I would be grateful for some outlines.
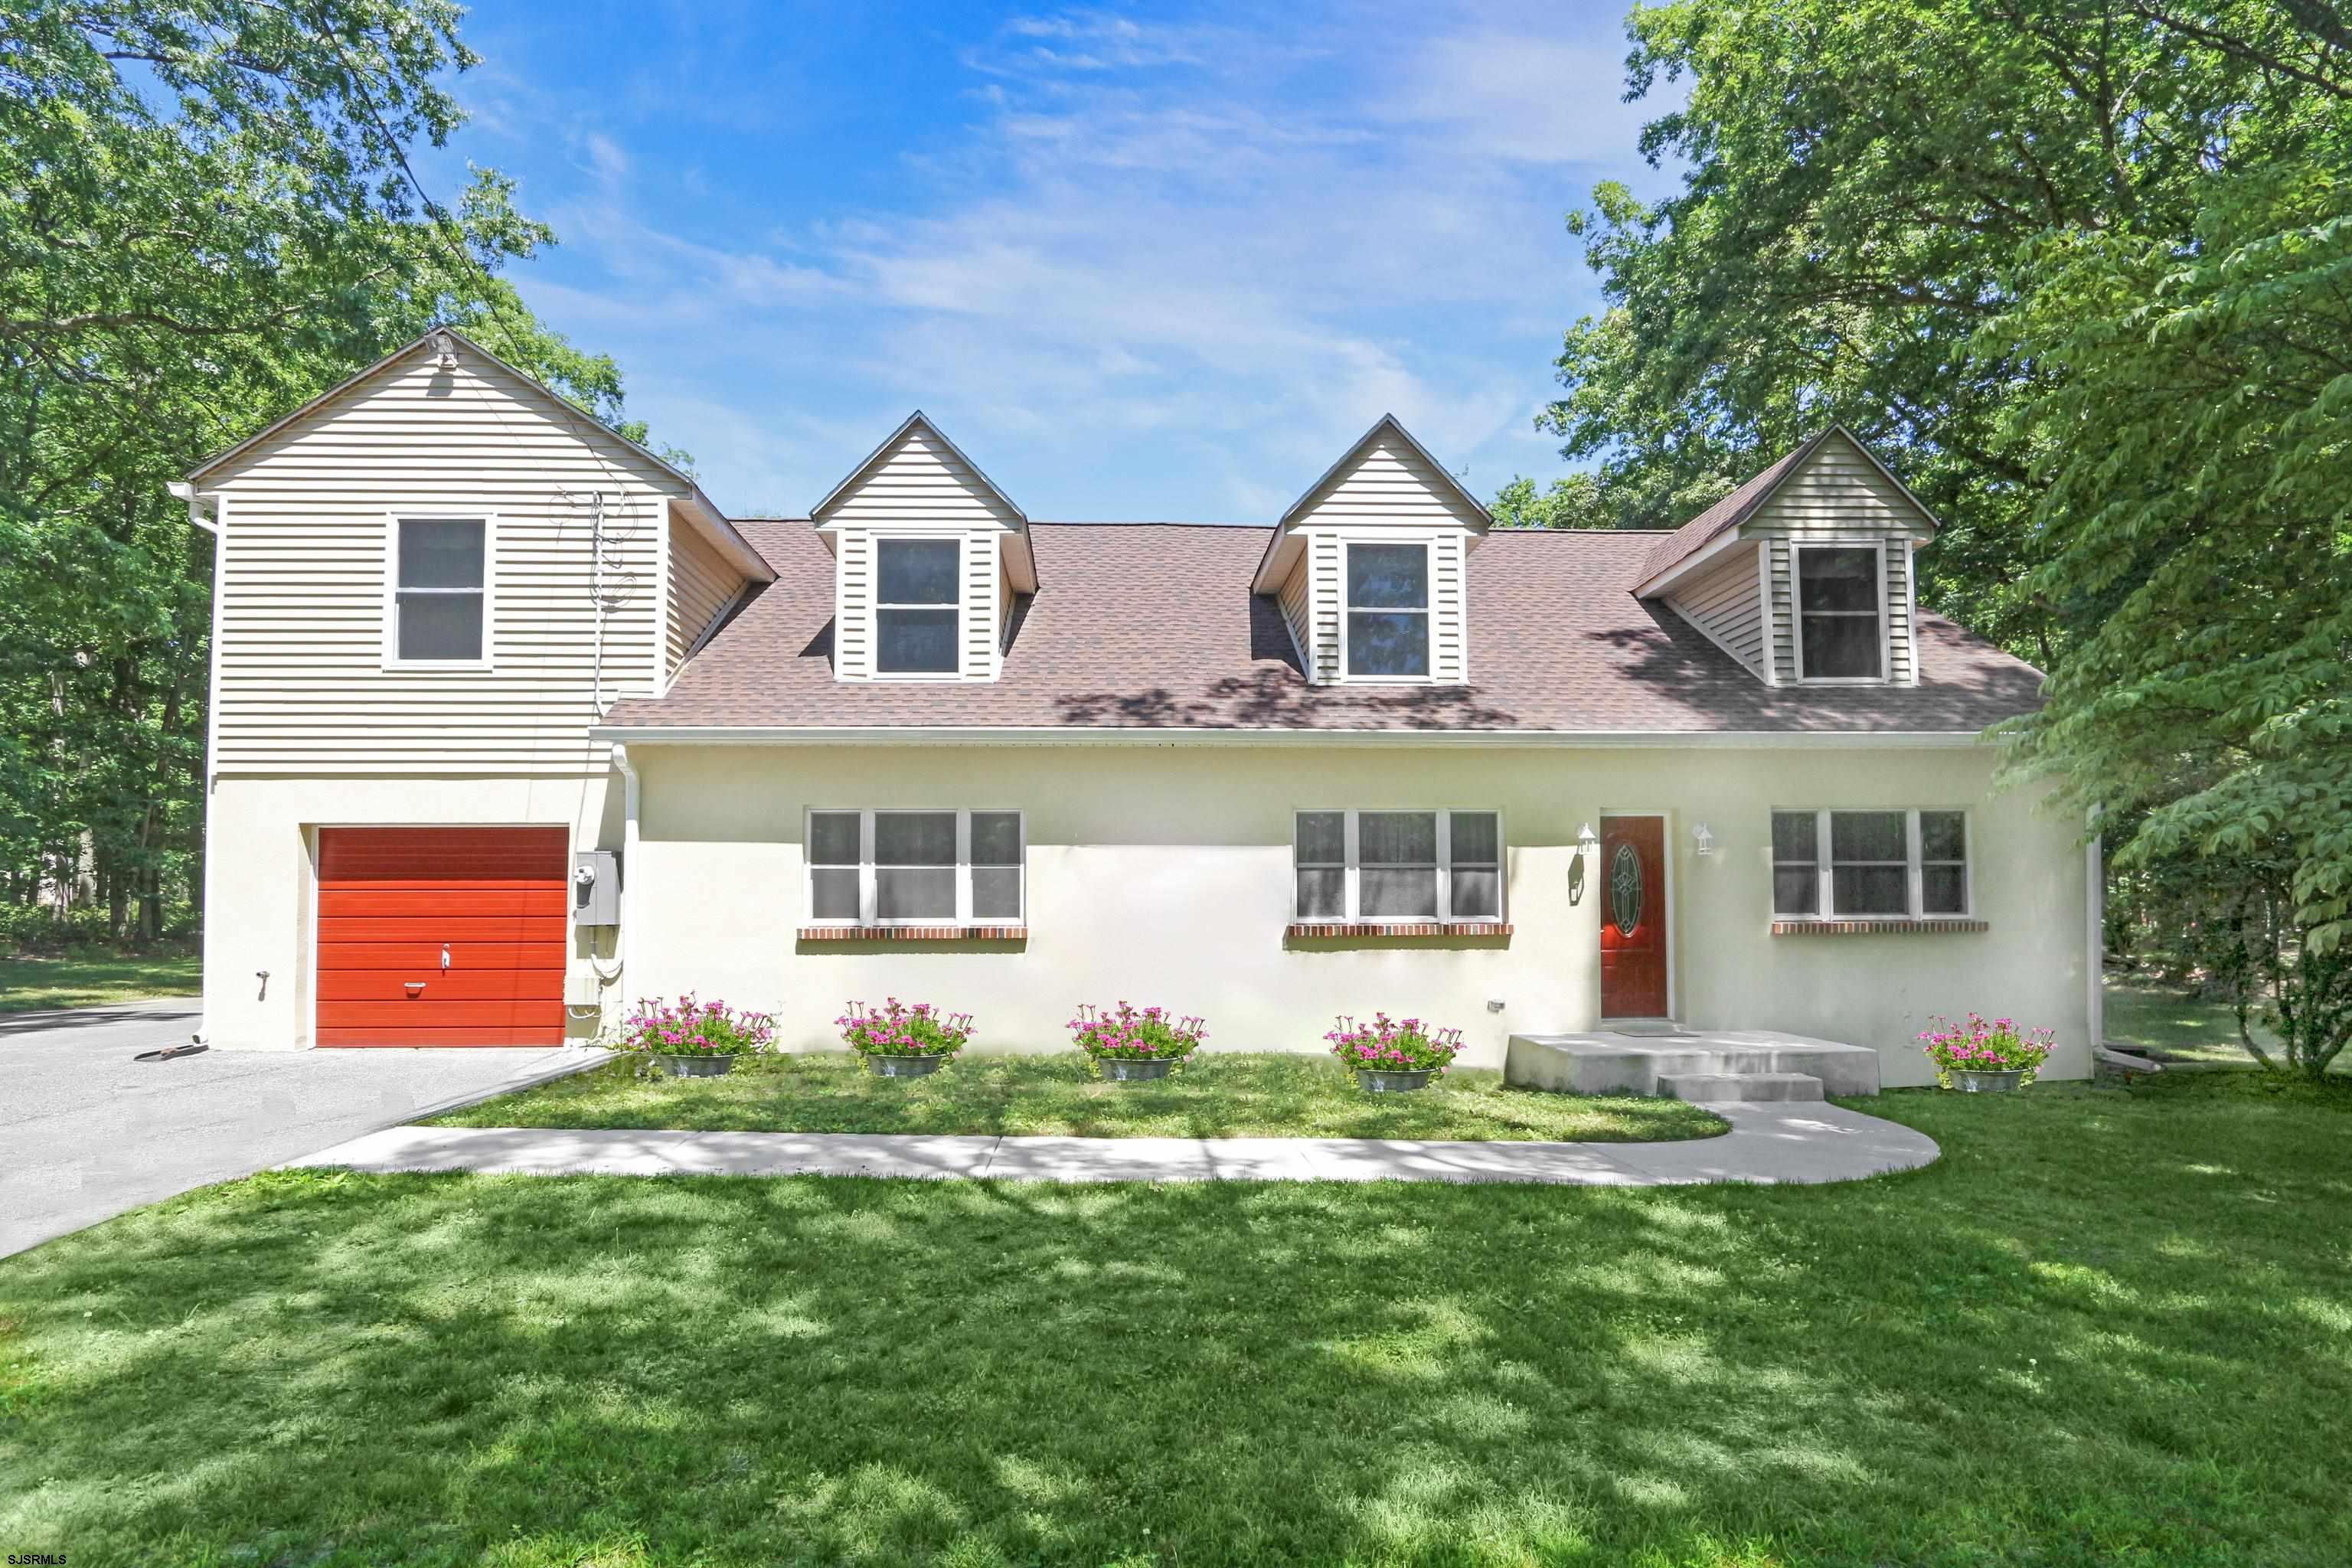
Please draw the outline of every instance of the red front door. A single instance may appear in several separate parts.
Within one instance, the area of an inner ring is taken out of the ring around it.
[[[1664,1017],[1668,1015],[1666,906],[1664,819],[1655,816],[1603,818],[1599,870],[1601,964],[1601,1016],[1613,1018]]]

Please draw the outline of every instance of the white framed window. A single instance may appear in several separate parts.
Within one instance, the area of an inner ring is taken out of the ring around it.
[[[383,660],[385,668],[485,669],[490,667],[495,628],[491,575],[495,554],[495,518],[488,516],[393,515],[387,519]]]
[[[1809,682],[1878,682],[1885,680],[1889,663],[1886,573],[1883,541],[1801,541],[1792,546],[1791,558],[1797,619],[1794,638],[1798,679]]]
[[[804,838],[807,910],[810,923],[851,926],[1022,924],[1025,921],[1025,818],[1020,811],[958,808],[866,809],[809,810]]]
[[[1301,923],[1499,922],[1503,918],[1503,836],[1500,812],[1487,809],[1404,810],[1300,809],[1294,814],[1294,919]]]
[[[1344,541],[1344,603],[1342,619],[1342,668],[1345,679],[1367,680],[1426,680],[1431,678],[1430,549],[1428,543],[1358,541]]]
[[[961,669],[961,604],[963,541],[958,537],[882,537],[876,540],[875,670],[883,676],[958,676]]]
[[[1967,918],[1972,910],[1968,813],[1958,809],[1807,809],[1772,811],[1773,915],[1780,919],[1884,920]]]

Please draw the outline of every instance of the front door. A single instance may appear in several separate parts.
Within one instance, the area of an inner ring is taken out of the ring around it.
[[[1601,903],[1601,1016],[1611,1018],[1657,1018],[1668,1016],[1666,898],[1664,818],[1657,816],[1603,817],[1599,872]]]

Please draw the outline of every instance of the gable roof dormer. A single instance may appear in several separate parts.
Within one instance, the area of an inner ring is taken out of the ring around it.
[[[839,680],[993,680],[999,677],[1015,602],[1039,586],[1025,513],[918,409],[811,510],[812,523],[835,559],[834,670]]]
[[[1383,415],[1278,520],[1253,579],[1252,592],[1276,595],[1305,673],[1316,684],[1461,684],[1468,681],[1467,558],[1492,524],[1486,508],[1391,415]]]
[[[1890,469],[1843,426],[1831,426],[1777,460],[1653,547],[1643,564],[1636,595],[1663,602],[1767,685],[1864,684],[1916,685],[1919,668],[1913,551],[1934,536],[1937,520]]]

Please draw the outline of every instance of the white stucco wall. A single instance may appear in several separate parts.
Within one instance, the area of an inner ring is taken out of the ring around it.
[[[643,782],[640,848],[629,870],[628,995],[696,992],[777,1013],[786,1049],[824,1047],[844,1002],[897,996],[975,1013],[985,1049],[1062,1049],[1073,1005],[1126,999],[1207,1015],[1215,1048],[1317,1050],[1334,1013],[1410,1012],[1465,1029],[1468,1065],[1498,1065],[1508,1033],[1590,1028],[1599,1020],[1598,868],[1580,906],[1568,901],[1578,827],[1615,810],[1669,816],[1675,1014],[1692,1026],[1780,1028],[1879,1047],[1890,1087],[1930,1079],[1913,1040],[1929,1014],[1977,1010],[2056,1027],[2063,1042],[2051,1076],[2087,1075],[2090,965],[2085,860],[2074,828],[2020,791],[1987,792],[1993,759],[1976,749],[1597,750],[1203,745],[795,749],[632,744]],[[801,840],[808,807],[1017,806],[1028,814],[1030,910],[1026,945],[797,942],[806,902]],[[1509,940],[1285,942],[1291,907],[1291,812],[1332,806],[1499,807],[1506,820]],[[1769,812],[1772,806],[1968,807],[1979,933],[1770,936]],[[1691,826],[1706,822],[1717,853],[1694,854]]]

